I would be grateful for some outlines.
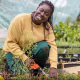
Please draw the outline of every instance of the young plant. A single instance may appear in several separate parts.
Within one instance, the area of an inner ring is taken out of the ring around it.
[[[25,36],[23,36],[22,41],[22,50],[25,52],[27,52],[27,56],[32,58],[33,57],[32,54],[32,50],[36,48],[37,44],[36,46],[36,39],[33,35],[33,32],[25,31],[24,31],[20,34],[22,35],[26,33],[28,34]],[[11,78],[22,80],[27,79],[29,73],[29,69],[27,64],[25,65],[24,66],[20,58],[18,59],[14,57],[13,56],[14,62],[13,61],[14,69],[14,73],[16,76],[17,77],[13,77]]]

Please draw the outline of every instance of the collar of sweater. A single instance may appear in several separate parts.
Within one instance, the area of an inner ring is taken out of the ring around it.
[[[32,26],[35,27],[39,27],[43,26],[43,23],[39,24],[41,25],[36,25],[36,24],[32,22]]]

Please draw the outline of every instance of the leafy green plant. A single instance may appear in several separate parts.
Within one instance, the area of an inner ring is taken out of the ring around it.
[[[78,25],[74,25],[76,24],[69,25],[66,23],[62,24],[64,23],[61,22],[60,21],[58,25],[53,26],[54,32],[56,39],[57,40],[66,41],[70,42],[79,41],[80,40],[79,35],[80,37],[80,26]]]
[[[60,74],[60,75],[57,80],[80,80],[80,76],[79,78],[75,73],[69,74],[70,73],[66,74]]]
[[[6,57],[3,50],[1,48],[0,51],[0,64],[4,64],[3,63],[5,64],[6,60]]]
[[[72,43],[73,42],[60,41],[56,41],[56,43],[58,47],[62,46],[66,46],[70,47],[68,46],[72,47],[76,47],[80,46],[80,42],[76,41]],[[80,49],[78,48],[67,48],[66,51],[66,53],[80,53]],[[59,48],[57,49],[58,53],[63,53],[65,48]]]
[[[64,58],[61,56],[59,56],[59,58]]]
[[[71,58],[71,54],[70,56],[68,53],[64,55],[66,55],[66,58]]]
[[[36,37],[33,36],[34,32],[30,31],[26,31],[26,30],[21,33],[21,34],[25,33],[24,34],[26,33],[28,35],[24,36],[23,35],[22,42],[23,42],[22,45],[23,48],[22,49],[23,51],[28,53],[28,55],[26,56],[31,57],[33,56],[31,54],[33,49],[36,49],[37,46],[36,41]]]
[[[29,74],[29,70],[31,69],[28,68],[28,64],[24,65],[23,64],[20,58],[18,59],[14,57],[13,56],[14,63],[13,61],[14,67],[14,76],[16,73],[16,77],[12,77],[20,80],[25,79],[27,79],[27,75]],[[32,58],[32,54],[31,56],[32,52],[32,50],[36,48],[37,45],[33,43],[35,43],[35,37],[33,37],[33,32],[25,31],[24,30],[21,34],[21,36],[24,32],[24,34],[27,33],[27,35],[25,36],[23,36],[22,43],[23,41],[22,46],[23,48],[22,49],[25,53],[27,50],[27,56]]]

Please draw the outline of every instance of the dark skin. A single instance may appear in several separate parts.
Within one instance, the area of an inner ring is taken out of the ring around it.
[[[34,14],[33,12],[33,20],[32,21],[36,24],[38,25],[48,20],[49,17],[51,13],[51,8],[46,4],[39,6],[35,12]]]
[[[57,79],[59,74],[58,73],[56,68],[52,67],[51,67],[49,71],[49,74],[50,78],[54,78]]]
[[[44,22],[48,20],[49,16],[50,16],[52,11],[51,10],[50,6],[46,4],[42,4],[44,5],[39,6],[36,11],[32,14],[32,19],[33,23],[34,23],[38,25],[39,25]],[[49,74],[50,78],[57,78],[58,77],[58,73],[56,68],[52,67],[51,67],[49,71]],[[26,61],[27,61],[27,60],[26,59]]]

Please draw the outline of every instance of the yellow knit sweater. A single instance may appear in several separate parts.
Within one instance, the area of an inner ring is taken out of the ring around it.
[[[20,14],[14,18],[11,22],[7,33],[7,37],[3,47],[3,49],[5,52],[6,55],[9,51],[10,52],[17,58],[21,58],[23,62],[28,58],[24,53],[23,49],[22,51],[23,47],[23,41],[25,45],[28,44],[29,40],[33,40],[35,37],[35,42],[38,42],[44,40],[44,30],[43,23],[39,25],[37,25],[33,23],[31,25],[31,14],[27,14],[23,13],[25,14]],[[45,40],[48,44],[52,45],[51,46],[49,54],[49,58],[51,65],[51,67],[57,68],[57,49],[56,44],[54,40],[55,40],[55,37],[53,33],[53,31],[50,27],[49,33],[49,37],[48,35],[48,31],[46,29],[45,32]],[[33,34],[31,34],[32,32],[32,25],[33,27]]]

